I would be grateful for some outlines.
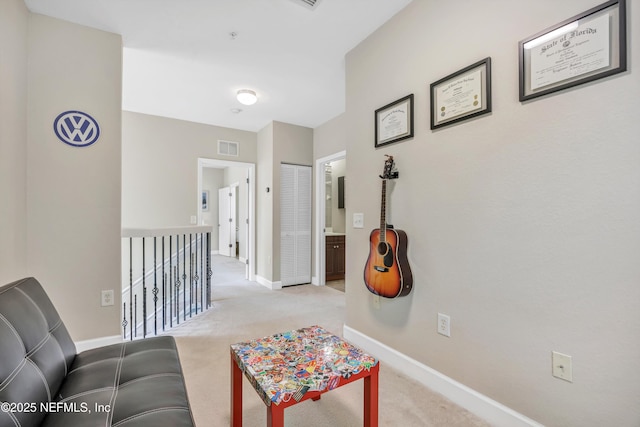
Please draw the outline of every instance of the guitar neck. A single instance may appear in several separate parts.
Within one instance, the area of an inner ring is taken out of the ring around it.
[[[380,232],[380,242],[384,242],[386,238],[386,186],[387,180],[383,178],[382,182],[381,201],[381,205],[380,226],[379,228]]]

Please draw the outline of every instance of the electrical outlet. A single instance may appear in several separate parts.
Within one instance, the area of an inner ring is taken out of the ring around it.
[[[101,306],[104,307],[108,306],[112,306],[115,304],[114,299],[114,291],[112,290],[103,290],[101,293]]]
[[[438,313],[438,317],[437,332],[442,335],[449,337],[450,337],[450,318],[449,316],[444,314]]]
[[[553,351],[552,354],[552,374],[554,377],[562,379],[569,382],[572,382],[572,357],[568,355]]]

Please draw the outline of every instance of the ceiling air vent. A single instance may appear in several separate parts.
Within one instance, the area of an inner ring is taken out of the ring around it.
[[[237,157],[239,152],[239,143],[230,141],[218,140],[218,154],[221,155],[232,156]]]
[[[291,0],[295,3],[303,6],[309,9],[314,10],[316,9],[320,0]]]

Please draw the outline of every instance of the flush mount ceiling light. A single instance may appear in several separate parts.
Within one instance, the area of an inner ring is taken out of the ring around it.
[[[256,103],[257,101],[257,96],[255,92],[251,90],[245,89],[241,89],[243,90],[238,90],[237,94],[237,98],[239,102],[245,105],[252,105]]]

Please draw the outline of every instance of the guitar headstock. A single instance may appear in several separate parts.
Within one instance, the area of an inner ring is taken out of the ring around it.
[[[397,170],[395,170],[395,164],[393,158],[393,156],[387,155],[386,154],[387,159],[385,161],[383,173],[380,177],[380,178],[385,179],[394,179],[398,178],[399,174]]]

